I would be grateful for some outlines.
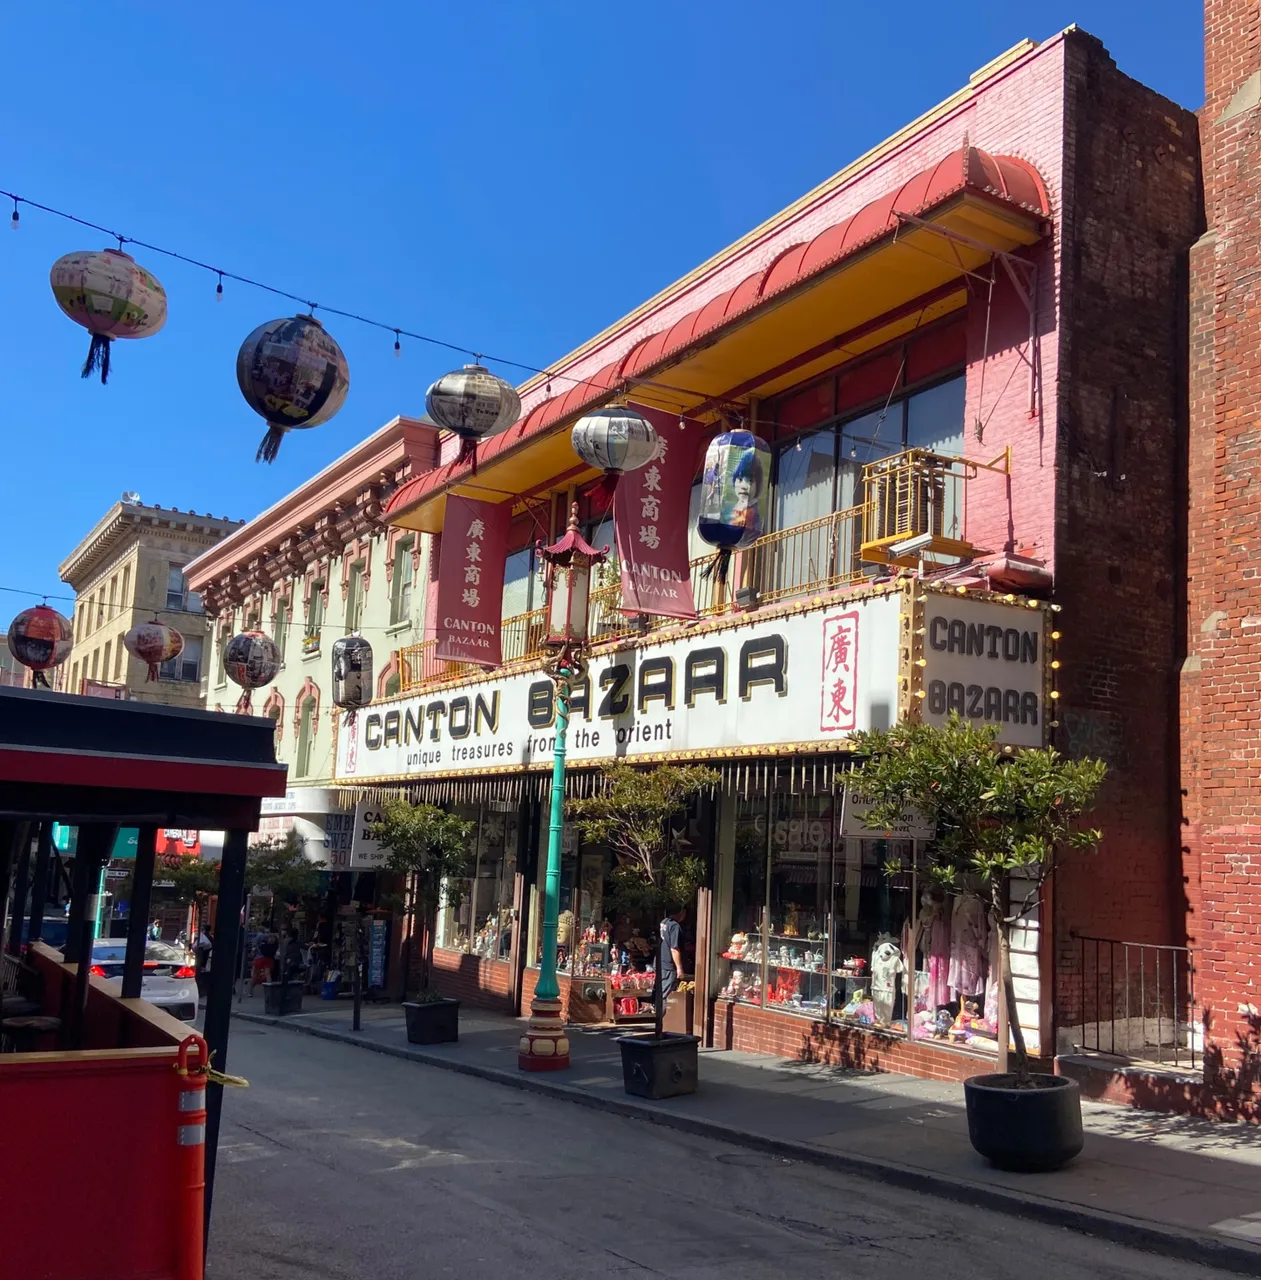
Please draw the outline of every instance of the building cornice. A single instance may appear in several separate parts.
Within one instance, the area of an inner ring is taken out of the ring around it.
[[[213,543],[224,534],[241,526],[241,521],[154,506],[117,502],[59,566],[59,577],[78,591],[84,588],[106,568],[111,557],[142,534],[156,532],[176,537]]]
[[[191,590],[200,592],[207,612],[215,614],[238,605],[254,595],[267,593],[277,582],[303,573],[311,562],[339,557],[349,543],[383,530],[381,518],[386,500],[396,487],[417,472],[433,467],[437,458],[439,428],[425,420],[399,416],[194,561],[184,570]]]

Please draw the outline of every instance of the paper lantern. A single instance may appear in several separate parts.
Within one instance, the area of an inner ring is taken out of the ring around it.
[[[661,442],[655,430],[645,417],[630,408],[616,405],[594,410],[580,418],[571,431],[571,445],[582,460],[604,472],[603,491],[611,496],[623,472],[641,468],[657,456]]]
[[[147,681],[158,680],[160,664],[179,656],[185,646],[185,640],[181,633],[154,617],[152,621],[140,623],[127,632],[122,639],[128,652],[147,664]]]
[[[439,378],[428,389],[426,396],[426,412],[438,425],[458,435],[462,442],[458,462],[472,455],[474,471],[476,467],[476,446],[478,441],[503,431],[517,421],[521,407],[519,396],[512,386],[479,364],[468,364]]]
[[[353,635],[337,638],[332,647],[333,703],[338,707],[353,710],[367,704],[372,699],[373,655],[370,643],[360,636]]]
[[[224,669],[229,678],[248,692],[243,700],[245,707],[249,706],[249,691],[263,686],[271,682],[279,672],[281,664],[280,652],[274,641],[261,631],[247,631],[234,636],[229,642],[224,653]]]
[[[57,260],[50,271],[50,282],[56,301],[65,314],[92,334],[88,355],[80,372],[85,379],[98,370],[103,385],[109,377],[111,341],[115,338],[133,339],[151,336],[163,327],[167,314],[167,301],[164,289],[154,276],[137,264],[131,256],[117,249],[68,253]]]
[[[33,683],[38,686],[50,687],[44,672],[63,663],[69,655],[73,644],[73,630],[68,619],[45,603],[19,612],[12,621],[7,634],[8,647],[15,660],[33,671]]]
[[[767,442],[747,431],[726,431],[715,437],[706,450],[696,531],[703,540],[720,549],[729,552],[745,547],[767,531],[771,453]]]
[[[301,315],[260,324],[244,341],[237,356],[237,382],[246,401],[270,426],[256,454],[256,461],[273,461],[287,430],[311,428],[332,418],[343,405],[349,388],[348,364],[340,347],[313,316]]]

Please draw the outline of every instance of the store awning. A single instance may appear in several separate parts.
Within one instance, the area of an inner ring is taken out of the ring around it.
[[[385,510],[390,524],[438,533],[449,491],[490,500],[543,491],[560,476],[578,480],[589,474],[570,448],[567,429],[582,413],[634,388],[634,399],[677,413],[705,414],[719,404],[773,394],[837,363],[838,357],[857,356],[965,305],[967,277],[995,255],[1037,243],[1046,233],[1050,210],[1046,189],[1037,171],[1024,160],[964,147],[805,242],[786,247],[772,262],[668,327],[647,336],[623,357],[532,408],[519,423],[478,446],[476,475],[468,462],[452,462],[417,477],[396,492]]]

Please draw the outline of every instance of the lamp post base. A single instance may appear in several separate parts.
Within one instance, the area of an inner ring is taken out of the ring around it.
[[[531,1001],[531,1014],[525,1034],[520,1038],[518,1065],[522,1071],[552,1071],[566,1069],[570,1066],[570,1047],[561,1018],[561,1002],[557,999],[544,999],[536,998]]]

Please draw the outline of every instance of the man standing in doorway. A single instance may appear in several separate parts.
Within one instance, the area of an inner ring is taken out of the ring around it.
[[[679,907],[672,911],[668,911],[660,926],[660,952],[659,959],[661,996],[664,1003],[679,981],[682,973],[681,944],[681,925],[686,916],[686,907]]]

